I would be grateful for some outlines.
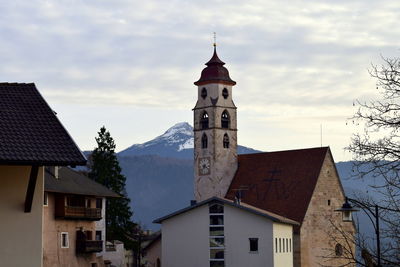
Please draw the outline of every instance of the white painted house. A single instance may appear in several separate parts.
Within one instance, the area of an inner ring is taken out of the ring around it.
[[[215,267],[227,266],[232,267],[241,267],[245,266],[258,267],[289,267],[293,266],[293,226],[299,224],[294,221],[264,210],[245,204],[217,197],[213,197],[153,221],[162,225],[162,267],[202,267],[206,266]]]

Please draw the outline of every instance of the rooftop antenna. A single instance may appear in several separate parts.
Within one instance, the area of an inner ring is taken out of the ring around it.
[[[216,47],[216,32],[213,32],[213,37],[214,41],[213,46]]]
[[[320,138],[321,148],[322,146],[322,124],[320,124]]]

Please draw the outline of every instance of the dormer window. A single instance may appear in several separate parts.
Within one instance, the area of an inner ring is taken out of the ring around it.
[[[227,99],[229,95],[229,93],[227,89],[228,88],[224,88],[222,92],[222,97],[223,95],[224,99]]]
[[[229,114],[226,110],[222,113],[221,118],[221,127],[224,128],[229,128],[230,121]]]
[[[206,134],[203,134],[201,142],[202,142],[202,149],[204,149],[208,147],[208,139]]]
[[[207,96],[207,89],[203,87],[201,91],[201,96],[204,100]]]
[[[204,112],[202,115],[201,120],[200,118],[201,129],[208,129],[209,127],[209,118],[207,112]]]
[[[229,137],[226,133],[223,138],[223,147],[225,148],[229,148]]]

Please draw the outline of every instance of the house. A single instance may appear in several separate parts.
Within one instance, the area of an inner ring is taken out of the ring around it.
[[[43,258],[42,246],[44,174],[44,166],[55,166],[86,165],[86,159],[47,103],[38,91],[33,83],[0,83],[0,211],[1,217],[0,240],[6,243],[0,251],[1,266],[23,266],[41,267]]]
[[[69,168],[65,167],[46,167],[45,172],[44,198],[43,249],[43,266],[93,266],[104,266],[103,257],[95,253],[100,253],[105,250],[105,238],[106,234],[105,221],[105,198],[119,197],[119,195],[100,184],[88,178],[84,175]]]
[[[292,246],[293,242],[292,229],[297,222],[278,215],[249,205],[242,202],[235,202],[223,198],[213,197],[158,219],[153,222],[162,224],[162,266],[169,267],[189,266],[198,267],[206,266],[215,267],[226,266],[235,267],[250,266],[254,267],[273,266],[293,266]]]
[[[237,155],[237,108],[233,100],[233,87],[236,83],[230,76],[224,62],[218,56],[214,45],[214,53],[201,73],[200,79],[194,83],[197,87],[197,102],[193,109],[194,117],[194,194],[196,201],[202,203],[216,197],[224,199],[238,200],[260,210],[281,216],[300,224],[293,226],[293,265],[266,265],[277,266],[314,267],[324,263],[333,266],[342,266],[346,261],[341,258],[344,248],[354,252],[355,248],[354,244],[341,243],[332,241],[341,234],[334,227],[338,227],[354,236],[356,227],[351,223],[342,221],[341,215],[335,211],[345,202],[345,195],[329,147],[322,147],[241,155]],[[173,257],[170,247],[164,248],[168,241],[162,241],[162,264],[170,262],[169,257]],[[170,224],[175,220],[171,219],[162,228],[162,239],[171,237],[169,231],[174,234],[176,230]],[[187,238],[186,234],[181,236],[175,235],[177,242],[185,241],[189,247],[193,241]],[[199,261],[206,263],[204,258],[192,257],[192,265]],[[229,255],[229,250],[225,249],[221,254]],[[235,228],[239,231],[249,230],[245,228]],[[225,266],[216,263],[214,266]],[[227,260],[226,265],[231,266]],[[274,240],[270,239],[270,245]],[[205,254],[200,255],[207,258]]]
[[[161,230],[156,232],[148,235],[146,239],[142,244],[142,263],[147,267],[161,267]]]

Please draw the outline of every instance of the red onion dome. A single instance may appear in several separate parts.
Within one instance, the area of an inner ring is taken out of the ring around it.
[[[214,45],[214,52],[212,58],[206,63],[207,67],[202,70],[201,76],[199,80],[193,83],[198,86],[210,83],[220,83],[230,85],[234,85],[237,83],[231,79],[229,75],[229,71],[224,67],[225,63],[221,60],[219,58],[216,52],[216,48]]]

